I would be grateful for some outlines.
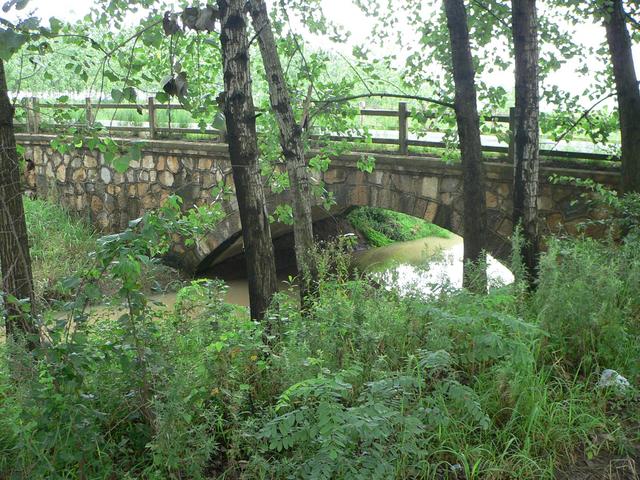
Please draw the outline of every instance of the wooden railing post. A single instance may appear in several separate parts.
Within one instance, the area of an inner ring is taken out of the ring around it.
[[[515,139],[516,117],[516,107],[511,107],[509,111],[509,136],[508,155],[509,161],[515,164]]]
[[[32,117],[32,122],[31,133],[38,134],[40,130],[40,114],[39,103],[38,98],[34,96],[35,97],[31,97],[30,107],[31,107],[32,114],[31,119]]]
[[[407,133],[407,121],[408,117],[407,108],[407,102],[399,102],[398,121],[399,119],[399,153],[404,155],[408,154]]]
[[[30,101],[28,98],[24,97],[20,100],[20,102],[25,113],[25,119],[26,125],[25,123],[26,131],[27,133],[31,133],[32,127],[32,122],[31,118],[32,116],[31,112]]]
[[[151,139],[155,139],[157,135],[156,128],[156,114],[155,101],[154,97],[148,97],[148,106],[149,128],[149,135]]]
[[[85,100],[85,117],[87,126],[89,127],[93,124],[94,118],[93,120],[93,115],[91,99],[90,97],[86,97]]]

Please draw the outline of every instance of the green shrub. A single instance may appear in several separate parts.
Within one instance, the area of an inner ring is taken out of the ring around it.
[[[180,291],[173,309],[152,308],[141,288],[145,266],[167,246],[169,234],[203,222],[179,216],[179,204],[173,201],[166,216],[152,217],[123,233],[96,242],[96,265],[81,277],[90,285],[101,272],[118,287],[103,319],[84,314],[85,301],[98,294],[86,284],[68,304],[68,322],[51,325],[48,342],[30,354],[11,342],[0,345],[0,478],[35,479],[127,478],[172,479],[222,478],[405,479],[465,478],[469,479],[554,478],[558,465],[573,456],[579,445],[591,456],[601,448],[619,452],[636,440],[637,405],[619,400],[613,403],[607,393],[593,387],[598,368],[615,368],[637,385],[640,337],[637,323],[640,252],[629,241],[622,246],[588,240],[553,241],[542,261],[538,291],[531,295],[518,286],[495,289],[485,296],[456,291],[428,301],[375,286],[365,277],[351,277],[345,244],[334,245],[318,256],[319,283],[316,296],[301,310],[293,296],[278,293],[264,323],[251,322],[245,309],[223,303],[224,285],[200,279]]]
[[[407,241],[434,236],[444,238],[449,238],[451,234],[447,231],[422,219],[394,211],[371,207],[359,207],[351,211],[347,217],[353,226],[363,234],[371,245],[377,247],[388,245],[397,241]]]
[[[539,285],[535,297],[535,308],[541,325],[547,332],[546,353],[570,369],[581,369],[587,373],[601,369],[612,368],[633,376],[640,374],[640,355],[638,311],[640,304],[640,250],[637,243],[633,242],[618,246],[598,242],[593,239],[565,241],[551,241],[548,253],[542,258]]]

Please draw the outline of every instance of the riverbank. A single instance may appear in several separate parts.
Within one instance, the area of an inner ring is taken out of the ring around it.
[[[436,298],[403,296],[341,273],[342,269],[323,275],[316,298],[303,312],[292,298],[279,294],[264,324],[250,321],[243,310],[225,303],[221,286],[197,281],[180,291],[175,305],[149,309],[134,318],[106,316],[98,321],[77,323],[69,337],[53,335],[51,350],[15,359],[9,369],[7,346],[0,343],[0,421],[0,478],[228,478],[245,479],[298,477],[348,479],[358,476],[383,479],[428,478],[484,479],[633,478],[640,433],[637,389],[640,379],[640,330],[638,324],[640,249],[637,244],[616,245],[580,240],[552,241],[542,260],[538,289],[531,293],[517,285],[500,288],[485,296],[446,290]],[[603,369],[611,368],[628,378],[629,388],[597,386]],[[329,260],[343,264],[350,260],[339,256]]]

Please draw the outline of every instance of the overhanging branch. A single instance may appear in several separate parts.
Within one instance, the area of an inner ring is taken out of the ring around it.
[[[412,100],[420,101],[437,105],[448,108],[454,109],[455,105],[450,102],[417,95],[411,95],[381,92],[373,92],[371,93],[357,94],[348,96],[331,98],[323,100],[314,100],[314,103],[321,105],[327,105],[333,103],[341,103],[356,99],[376,97],[385,98],[392,98]]]

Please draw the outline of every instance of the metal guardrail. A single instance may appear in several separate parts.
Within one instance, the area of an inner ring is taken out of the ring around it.
[[[84,103],[43,103],[36,97],[29,97],[17,106],[24,108],[27,113],[27,123],[15,125],[25,127],[28,133],[41,133],[44,126],[40,115],[41,109],[79,109],[85,111],[85,123],[76,124],[76,127],[94,123],[96,109],[112,110],[127,109],[148,112],[148,126],[109,126],[108,130],[126,133],[135,133],[148,132],[149,138],[154,139],[160,134],[201,134],[217,136],[215,142],[223,142],[223,132],[215,129],[205,129],[163,126],[158,123],[157,114],[158,110],[185,110],[181,105],[156,103],[155,97],[149,97],[146,104],[114,103],[92,102],[91,98],[86,98]],[[397,146],[399,154],[409,154],[409,147],[420,147],[443,148],[447,146],[444,142],[408,138],[408,119],[415,115],[408,110],[406,102],[399,102],[397,110],[361,108],[359,114],[362,116],[398,118],[398,138],[374,137],[370,139],[373,144]],[[577,159],[618,162],[620,158],[605,153],[583,152],[540,148],[540,156],[567,159]],[[491,123],[504,123],[509,125],[509,132],[513,131],[515,109],[511,108],[510,115],[492,115],[480,117],[482,122]],[[509,146],[487,145],[482,146],[483,152],[502,153],[512,156],[513,150],[513,137],[511,134]],[[320,138],[337,141],[362,141],[363,137],[345,135],[312,135],[312,138]],[[425,114],[421,118],[436,119],[435,115]],[[49,125],[53,128],[62,126],[54,123]]]

